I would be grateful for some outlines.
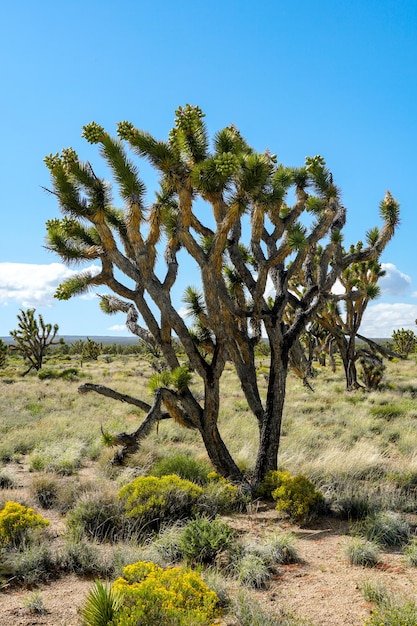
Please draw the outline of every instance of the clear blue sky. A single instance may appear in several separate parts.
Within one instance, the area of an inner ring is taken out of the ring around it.
[[[59,215],[57,204],[41,187],[50,185],[43,157],[70,145],[99,168],[100,157],[81,137],[82,126],[94,119],[112,133],[118,121],[126,119],[164,140],[173,123],[175,109],[181,104],[197,104],[205,111],[207,126],[213,132],[233,122],[252,145],[262,152],[267,146],[285,165],[302,165],[306,155],[323,154],[342,192],[348,215],[345,243],[357,242],[371,226],[379,225],[378,206],[388,187],[401,206],[401,226],[382,257],[388,276],[380,282],[384,294],[369,309],[362,331],[369,336],[390,336],[394,328],[416,328],[417,290],[415,185],[417,162],[417,4],[414,0],[353,0],[346,2],[303,0],[233,0],[202,2],[195,0],[96,0],[51,1],[47,0],[3,2],[0,11],[1,88],[0,113],[1,158],[0,337],[16,327],[18,309],[33,306],[48,321],[59,324],[61,335],[127,335],[123,317],[108,317],[99,311],[96,297],[59,302],[51,298],[66,269],[44,248],[45,220]]]

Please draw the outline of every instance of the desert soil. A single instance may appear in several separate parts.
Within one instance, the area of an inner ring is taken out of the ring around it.
[[[251,541],[281,530],[295,533],[297,550],[302,560],[301,564],[284,566],[274,578],[267,590],[253,592],[254,597],[272,614],[281,607],[295,611],[297,615],[310,619],[315,626],[362,626],[373,606],[364,600],[360,587],[365,581],[382,583],[387,589],[402,596],[417,601],[417,568],[407,567],[400,552],[383,552],[381,564],[375,568],[364,568],[349,565],[344,556],[344,548],[349,538],[349,524],[333,518],[322,518],[314,527],[302,528],[285,523],[274,509],[262,508],[243,515],[228,518],[229,522],[242,533],[250,535]],[[66,575],[47,584],[43,584],[35,589],[24,589],[5,585],[0,592],[0,626],[80,626],[80,609],[93,581],[80,578],[74,575]],[[23,465],[9,465],[7,471],[18,478],[20,487],[1,494],[2,499],[29,500],[28,487],[31,477]],[[34,591],[40,594],[46,614],[30,613],[24,604]],[[58,515],[46,510],[43,515],[51,520],[51,526],[58,535],[64,531],[64,525]]]

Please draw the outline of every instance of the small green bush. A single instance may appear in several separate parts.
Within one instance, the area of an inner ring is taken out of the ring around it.
[[[394,512],[388,511],[380,511],[365,518],[358,528],[358,531],[369,540],[375,542],[384,547],[400,547],[408,543],[410,538],[411,530],[410,526],[406,519]]]
[[[151,475],[159,477],[175,474],[181,478],[204,486],[208,480],[208,476],[211,471],[210,467],[206,462],[198,461],[189,454],[181,453],[165,457],[157,461],[150,471]]]
[[[417,541],[415,540],[405,547],[404,552],[405,557],[408,564],[414,567],[417,567]]]
[[[371,617],[365,621],[364,626],[417,626],[417,608],[414,602],[410,601],[408,601],[401,603],[395,603],[391,602],[377,607],[372,613]]]
[[[33,592],[29,597],[25,598],[24,603],[26,610],[30,613],[39,615],[44,614],[47,612],[44,605],[43,600],[39,592]]]
[[[189,521],[185,526],[182,533],[180,541],[180,548],[182,556],[188,563],[195,563],[208,564],[213,563],[217,555],[223,552],[236,550],[237,546],[236,533],[227,523],[217,518],[213,520],[203,516]]]
[[[174,474],[160,477],[151,476],[139,477],[119,490],[119,496],[124,505],[127,517],[137,521],[142,529],[151,531],[159,529],[163,524],[190,517],[194,514],[199,499],[203,493],[203,488]]]
[[[13,559],[13,580],[26,585],[36,584],[47,581],[57,576],[59,572],[59,564],[50,547],[44,542],[40,545],[31,545],[22,552],[17,553]]]
[[[16,487],[16,483],[15,479],[10,476],[10,475],[3,471],[0,471],[0,489],[12,489]]]
[[[35,513],[33,509],[12,501],[8,501],[0,511],[0,542],[4,547],[11,545],[15,547],[19,547],[29,540],[30,531],[36,528],[42,528],[48,526],[50,522],[41,516]]]
[[[112,621],[117,626],[154,626],[158,624],[168,624],[172,626],[211,626],[215,617],[219,615],[218,599],[214,591],[209,589],[198,574],[188,569],[175,567],[164,569],[151,562],[140,562],[126,566],[123,571],[123,577],[115,581],[112,588],[114,592],[123,596],[123,607]]]
[[[210,516],[214,516],[222,514],[245,511],[249,502],[249,496],[242,491],[237,485],[234,485],[224,478],[214,472],[208,473],[208,480],[198,504],[199,511]]]
[[[324,501],[322,493],[316,489],[313,483],[303,475],[292,476],[289,472],[277,472],[280,486],[272,492],[273,499],[277,501],[276,509],[288,514],[291,520],[297,522],[301,522],[310,516]]]
[[[271,576],[271,572],[269,566],[262,557],[255,554],[247,553],[238,561],[237,568],[237,577],[240,582],[247,586],[259,589],[266,587],[270,580]]]
[[[241,591],[234,601],[231,608],[231,612],[236,619],[239,626],[307,626],[311,623],[299,618],[292,613],[288,613],[285,609],[281,609],[278,616],[267,613],[262,606],[247,593]]]
[[[263,541],[254,544],[250,544],[245,547],[245,553],[255,554],[264,560],[264,561],[269,568],[273,568],[277,565],[300,563],[300,559],[295,544],[295,536],[289,533],[283,533],[281,534],[276,534]]]
[[[345,550],[346,557],[351,565],[354,565],[368,567],[375,567],[379,561],[379,550],[377,545],[371,541],[367,541],[359,537],[352,537],[349,542]]]
[[[62,570],[81,575],[99,575],[105,573],[105,561],[102,560],[101,555],[98,549],[95,545],[82,540],[69,538],[61,551],[60,558],[60,565]]]
[[[114,542],[119,540],[126,539],[135,534],[135,525],[125,516],[123,504],[118,499],[116,494],[108,493],[87,493],[83,494],[72,510],[68,512],[66,520],[69,531],[76,536],[85,536],[89,539],[95,540],[99,542]]]
[[[42,508],[47,509],[53,508],[56,504],[58,500],[59,486],[57,479],[52,476],[39,476],[32,481],[31,487],[31,491],[33,495]]]

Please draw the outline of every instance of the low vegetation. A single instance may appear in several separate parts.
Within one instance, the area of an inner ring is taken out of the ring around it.
[[[388,553],[399,553],[405,567],[416,567],[417,464],[415,434],[417,384],[414,359],[388,362],[384,385],[377,391],[345,392],[342,372],[315,365],[314,392],[305,388],[297,378],[291,378],[285,413],[279,471],[269,473],[253,498],[214,472],[195,432],[163,419],[122,467],[109,464],[114,452],[102,444],[102,432],[132,432],[143,419],[140,409],[96,395],[86,397],[76,392],[80,383],[108,381],[122,393],[133,394],[138,385],[153,403],[147,384],[153,373],[152,362],[143,356],[111,354],[84,361],[82,368],[73,368],[78,356],[57,352],[47,356],[43,372],[71,372],[71,376],[38,376],[34,371],[21,378],[21,364],[14,354],[0,373],[3,401],[0,410],[0,578],[2,589],[28,590],[24,603],[29,614],[44,614],[45,604],[36,585],[70,574],[95,579],[85,600],[78,599],[84,626],[99,626],[166,623],[175,625],[224,623],[239,626],[298,626],[310,624],[308,610],[301,617],[286,609],[285,601],[275,606],[263,605],[259,594],[276,587],[289,567],[302,567],[303,555],[297,544],[297,534],[282,529],[310,528],[325,518],[332,525],[342,524],[349,537],[340,556],[347,568],[377,575]],[[231,368],[226,367],[221,390],[221,431],[244,473],[252,473],[257,438]],[[372,609],[366,625],[416,624],[416,607],[407,597],[389,596],[373,583],[366,592]],[[258,509],[273,512],[282,523],[254,533],[250,515]],[[52,531],[49,519],[60,519],[60,531]],[[17,468],[25,474],[28,486],[23,491]],[[191,590],[186,605],[180,587]]]

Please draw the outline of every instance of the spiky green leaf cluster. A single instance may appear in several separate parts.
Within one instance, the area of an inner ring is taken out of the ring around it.
[[[380,204],[380,215],[382,219],[392,227],[394,227],[398,225],[400,221],[400,211],[399,204],[393,197],[389,191],[387,190],[384,198]]]
[[[306,229],[301,223],[297,222],[289,227],[288,232],[288,242],[292,250],[300,250],[304,248],[306,244]]]
[[[55,297],[59,300],[67,300],[76,295],[81,295],[87,293],[90,288],[95,284],[95,276],[89,272],[82,272],[75,276],[68,279],[59,285],[55,293]]]
[[[86,139],[89,143],[94,144],[98,143],[102,140],[104,133],[104,128],[95,122],[94,121],[82,127],[83,128],[82,137]]]

